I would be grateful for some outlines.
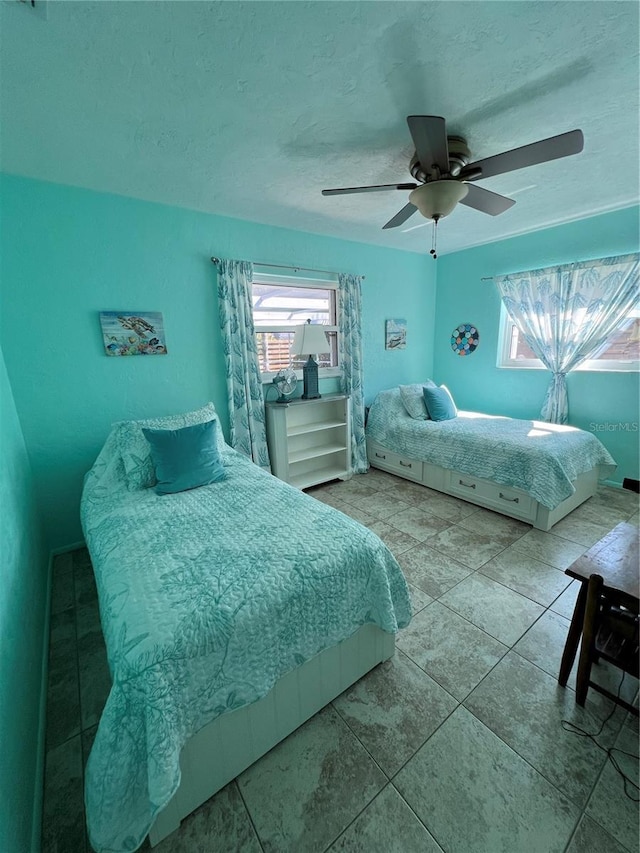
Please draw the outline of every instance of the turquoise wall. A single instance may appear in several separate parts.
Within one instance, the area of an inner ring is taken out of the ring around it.
[[[589,218],[438,258],[436,317],[434,352],[434,379],[449,386],[460,408],[527,418],[538,418],[550,375],[545,370],[505,369],[496,367],[499,328],[500,300],[492,281],[480,281],[483,277],[585,259],[616,255],[639,250],[639,209],[634,207]],[[613,481],[621,482],[623,477],[639,478],[639,433],[631,428],[639,423],[639,373],[621,373],[576,371],[567,377],[571,424],[586,430],[593,429],[593,424],[615,426],[596,433],[619,464]],[[450,348],[450,333],[460,322],[470,322],[477,326],[481,335],[479,348],[468,358],[457,357]],[[617,427],[627,424],[629,431]]]
[[[213,399],[227,428],[226,386],[219,331],[212,255],[363,273],[363,322],[366,402],[370,402],[379,389],[432,376],[449,385],[461,407],[525,417],[537,417],[548,379],[546,372],[496,368],[499,301],[491,282],[480,282],[482,276],[638,249],[638,209],[620,211],[441,257],[435,265],[428,256],[391,250],[5,175],[0,177],[1,246],[3,283],[0,328],[6,365],[29,456],[49,548],[63,547],[81,540],[78,510],[83,477],[95,458],[113,421],[188,410]],[[638,374],[575,373],[568,377],[572,423],[588,430],[591,423],[633,423],[638,421]],[[104,355],[98,317],[99,310],[163,311],[169,355],[149,358],[111,359]],[[619,462],[618,477],[638,477],[638,434],[619,431],[597,433]],[[478,324],[482,344],[470,360],[457,357],[449,350],[449,331],[462,320]],[[384,350],[384,321],[393,316],[408,320],[408,347],[400,352]]]
[[[42,765],[39,738],[45,620],[45,604],[47,597],[47,562],[34,495],[30,465],[2,354],[0,349],[0,682],[0,742],[2,746],[0,765],[0,790],[2,794],[0,813],[0,851],[29,851],[32,847],[32,830],[39,837],[39,818],[41,806]]]
[[[217,316],[215,269],[208,258],[213,255],[363,274],[363,327],[366,400],[370,401],[379,389],[406,381],[419,381],[432,371],[432,338],[435,303],[435,264],[425,256],[292,231],[38,181],[5,175],[0,178],[4,290],[0,323],[6,363],[33,468],[34,478],[50,547],[66,546],[81,539],[78,511],[82,480],[115,420],[161,415],[191,409],[213,399],[227,425],[226,385]],[[116,359],[104,356],[98,316],[100,310],[162,311],[170,354],[166,356]],[[408,345],[405,351],[384,351],[384,321],[391,317],[407,317]]]

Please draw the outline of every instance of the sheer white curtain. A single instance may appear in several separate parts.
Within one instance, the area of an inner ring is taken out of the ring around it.
[[[495,277],[495,281],[506,309],[533,352],[552,373],[541,412],[542,420],[562,424],[567,423],[569,409],[565,375],[597,352],[637,303],[640,297],[640,257],[638,253],[623,255]]]
[[[219,313],[226,367],[230,418],[230,445],[247,455],[262,468],[270,471],[270,465],[266,437],[264,400],[253,318],[252,291],[253,266],[250,262],[235,260],[221,260],[218,269],[218,287]]]

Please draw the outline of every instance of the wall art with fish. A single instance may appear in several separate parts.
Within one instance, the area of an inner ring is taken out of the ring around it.
[[[167,354],[167,350],[165,336],[162,313],[158,312],[109,311],[100,313],[100,319],[106,355],[111,356],[156,355]]]

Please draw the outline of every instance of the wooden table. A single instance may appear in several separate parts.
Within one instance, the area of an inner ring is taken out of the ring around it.
[[[590,680],[590,666],[601,657],[638,677],[638,660],[636,654],[629,660],[617,659],[598,648],[596,644],[600,615],[603,602],[627,610],[630,620],[638,616],[640,587],[639,552],[639,529],[633,525],[621,522],[564,572],[581,583],[562,658],[558,680],[561,686],[565,686],[572,668],[581,636],[582,644],[576,683],[576,700],[581,706],[585,703],[587,692],[590,686],[637,714],[637,709]]]

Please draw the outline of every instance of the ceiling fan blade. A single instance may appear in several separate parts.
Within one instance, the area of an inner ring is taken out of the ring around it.
[[[408,116],[407,121],[418,159],[422,167],[426,172],[430,172],[436,165],[443,174],[449,172],[449,158],[445,119],[437,116]]]
[[[493,216],[499,215],[507,210],[515,204],[515,200],[506,197],[490,191],[482,187],[471,184],[465,184],[468,188],[468,194],[459,202],[468,206]]]
[[[583,150],[584,142],[582,131],[577,129],[572,131],[532,143],[470,164],[461,171],[459,177],[468,181],[486,178],[579,153]],[[482,174],[471,174],[480,168]]]
[[[402,224],[417,211],[417,207],[411,203],[408,203],[396,214],[383,226],[383,230],[396,227]]]
[[[322,194],[326,196],[342,194],[359,193],[389,190],[412,190],[418,186],[414,183],[397,183],[399,184],[380,185],[357,187],[340,188],[332,189],[323,189]]]

